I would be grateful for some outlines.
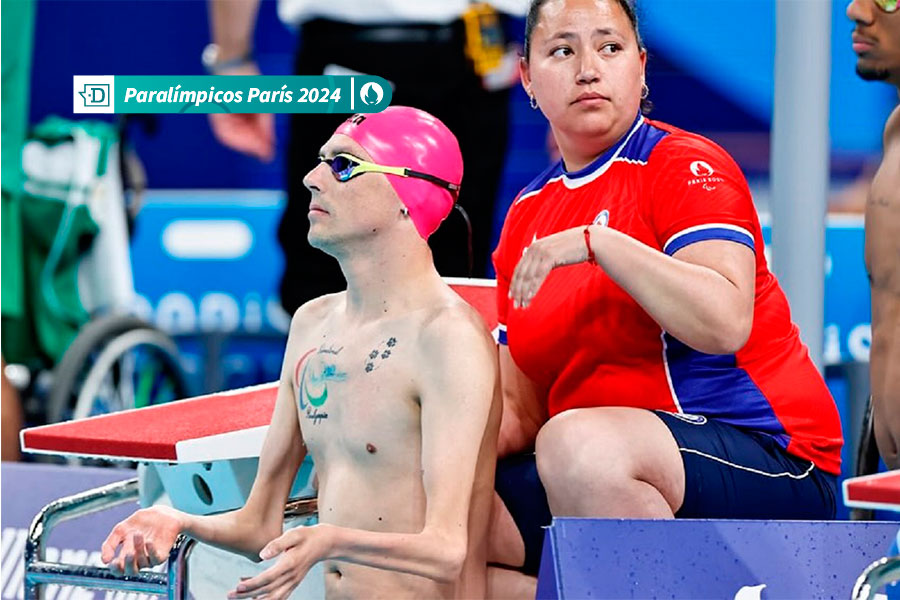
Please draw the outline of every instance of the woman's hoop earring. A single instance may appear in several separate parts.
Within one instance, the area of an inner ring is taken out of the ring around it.
[[[534,95],[530,93],[529,98],[529,104],[531,108],[535,110],[538,108],[538,104]]]
[[[650,90],[646,83],[642,83],[642,89],[641,98],[642,100],[647,98],[649,95]]]

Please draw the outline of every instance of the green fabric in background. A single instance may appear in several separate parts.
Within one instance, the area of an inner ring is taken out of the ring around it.
[[[93,193],[101,193],[94,186],[106,172],[109,150],[118,140],[117,129],[108,123],[87,121],[73,121],[52,116],[33,126],[27,143],[42,145],[44,152],[36,148],[31,153],[18,206],[22,239],[20,261],[23,271],[25,310],[21,318],[4,316],[2,333],[4,354],[7,361],[39,366],[51,366],[60,360],[71,342],[90,317],[81,302],[78,287],[79,264],[98,233],[98,226],[92,217],[87,200]],[[57,146],[75,144],[75,161],[89,161],[93,166],[95,179],[83,187],[71,181],[70,165],[64,165],[61,172],[55,169],[52,162],[42,163],[42,157]],[[83,144],[86,138],[93,140],[97,144]]]
[[[25,285],[23,296],[29,308],[22,317],[4,316],[2,335],[4,356],[7,362],[34,365],[57,363],[80,328],[89,318],[79,299],[77,279],[79,261],[97,233],[98,228],[86,205],[70,206],[60,199],[26,195],[21,203],[23,242],[21,257]],[[48,257],[58,234],[60,247],[58,260],[48,267]]]
[[[0,302],[5,325],[6,317],[21,318],[25,315],[24,273],[22,255],[21,204],[21,151],[28,125],[28,112],[34,20],[34,3],[30,0],[3,0],[0,5],[0,93],[0,183],[2,190],[0,205],[0,254],[2,278],[0,290]],[[6,343],[2,346],[5,354]]]
[[[79,262],[99,230],[86,205],[71,206],[58,199],[27,195],[21,207],[24,238],[24,259],[27,287],[26,297],[29,303],[36,341],[42,353],[53,362],[58,362],[82,325],[88,321],[89,315],[82,307],[78,292],[77,275]],[[61,236],[61,252],[57,263],[49,267],[52,276],[47,281],[44,271],[48,268],[48,255],[57,235]]]

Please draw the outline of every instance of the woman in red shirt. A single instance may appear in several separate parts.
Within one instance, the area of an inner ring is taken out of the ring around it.
[[[792,323],[786,298],[765,263],[761,230],[746,181],[730,155],[707,139],[643,117],[646,56],[630,0],[533,0],[528,19],[521,80],[533,103],[547,117],[563,158],[525,188],[510,208],[494,259],[498,277],[501,370],[504,404],[497,489],[523,537],[525,570],[536,570],[542,534],[537,526],[549,524],[549,511],[558,516],[650,518],[833,518],[837,474],[840,470],[841,429],[835,404]],[[508,528],[498,527],[498,540],[513,540]]]

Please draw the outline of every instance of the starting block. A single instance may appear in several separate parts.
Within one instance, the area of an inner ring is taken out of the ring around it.
[[[845,505],[852,508],[859,508],[877,510],[900,511],[900,470],[895,470],[882,473],[851,478],[847,478],[843,483],[843,495]]]
[[[193,514],[208,514],[236,509],[246,502],[256,474],[259,455],[274,408],[278,384],[274,382],[258,386],[85,419],[24,430],[21,435],[22,449],[27,452],[99,458],[116,461],[136,461],[147,465],[142,477],[158,480],[175,508]],[[313,465],[307,460],[299,471],[290,497],[312,496]],[[141,497],[141,505],[150,505],[155,497]],[[143,481],[142,489],[153,489]]]
[[[849,507],[876,510],[900,511],[900,470],[845,479],[843,483],[843,496],[845,505]],[[868,566],[860,575],[853,590],[852,596],[853,600],[864,600],[874,597],[876,592],[884,585],[900,580],[900,557],[892,556],[878,559]],[[900,538],[900,532],[896,531],[900,524],[895,524],[895,537]]]

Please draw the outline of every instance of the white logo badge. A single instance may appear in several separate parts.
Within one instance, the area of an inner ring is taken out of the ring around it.
[[[597,225],[604,227],[608,226],[610,214],[609,210],[603,209],[594,219],[592,224]]]
[[[707,423],[707,418],[702,415],[698,415],[683,413],[669,413],[674,417],[679,419],[685,422],[697,425],[703,425]]]
[[[712,175],[714,171],[710,165],[704,161],[698,161],[691,162],[690,169],[691,173],[696,177],[707,177]]]
[[[77,114],[105,113],[107,114],[114,113],[115,95],[114,76],[73,76],[73,112]]]
[[[376,82],[368,82],[360,88],[360,97],[362,102],[366,105],[372,105],[380,103],[384,94],[382,87]]]

